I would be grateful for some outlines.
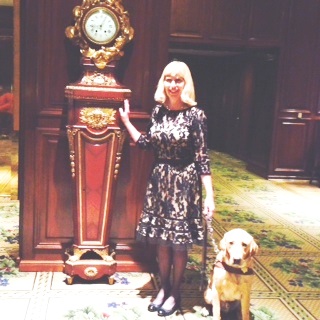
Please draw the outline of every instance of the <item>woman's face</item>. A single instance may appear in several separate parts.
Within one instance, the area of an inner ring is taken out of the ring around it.
[[[175,99],[180,98],[182,91],[185,85],[185,79],[178,75],[166,75],[164,79],[164,84],[165,92],[168,98],[171,99]]]

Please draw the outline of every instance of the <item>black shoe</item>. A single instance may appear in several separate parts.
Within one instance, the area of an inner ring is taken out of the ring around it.
[[[158,316],[163,317],[169,316],[171,315],[179,308],[180,304],[180,299],[177,299],[177,300],[174,306],[169,310],[164,309],[160,307],[158,311]]]
[[[160,307],[158,311],[158,316],[162,317],[166,317],[172,315],[178,308],[177,304],[176,306],[175,304],[172,309],[168,310],[166,310]]]
[[[159,311],[162,305],[161,303],[161,305],[157,305],[152,303],[150,303],[148,307],[148,311],[151,312],[155,312]]]

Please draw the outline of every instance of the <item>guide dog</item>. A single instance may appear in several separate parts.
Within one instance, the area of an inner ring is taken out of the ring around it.
[[[226,314],[234,310],[236,313],[236,319],[249,320],[250,316],[249,307],[250,309],[250,296],[253,279],[253,257],[258,251],[258,246],[251,235],[243,229],[237,228],[226,232],[220,242],[220,250],[217,255],[215,263],[209,279],[207,288],[204,294],[204,299],[206,303],[212,306],[213,320],[221,320],[221,313]]]

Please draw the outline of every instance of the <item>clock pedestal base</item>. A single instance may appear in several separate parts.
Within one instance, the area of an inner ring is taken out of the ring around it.
[[[67,280],[67,284],[71,285],[73,282],[75,276],[79,276],[81,278],[85,280],[94,280],[102,278],[103,276],[107,276],[109,284],[114,284],[114,279],[113,275],[115,274],[117,265],[116,261],[113,258],[113,254],[109,255],[109,246],[105,246],[104,248],[100,249],[95,248],[91,249],[85,248],[87,249],[80,248],[74,245],[72,250],[65,252],[70,257],[65,263],[65,268],[64,272],[68,275]]]
[[[109,283],[113,282],[112,276],[116,271],[117,264],[109,253],[110,226],[112,222],[114,197],[122,155],[122,148],[127,134],[121,123],[118,109],[123,106],[124,100],[130,98],[131,91],[117,82],[114,76],[115,61],[102,71],[97,70],[89,59],[83,59],[82,62],[85,68],[85,73],[80,82],[69,85],[65,88],[65,93],[68,100],[68,119],[67,132],[69,144],[69,154],[74,191],[73,205],[74,215],[74,235],[73,246],[67,253],[68,259],[65,263],[65,273],[70,276],[67,281],[71,284],[75,275],[87,280],[95,280],[105,275],[109,277]]]

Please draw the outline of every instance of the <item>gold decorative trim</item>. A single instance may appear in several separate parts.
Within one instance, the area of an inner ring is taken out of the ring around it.
[[[68,249],[64,252],[68,257],[68,261],[72,262],[76,262],[81,260],[86,261],[81,259],[84,254],[88,252],[93,252],[100,256],[103,261],[114,261],[115,252],[109,253],[109,246],[106,247],[101,249],[87,248],[80,249],[80,248],[74,246],[73,248],[66,248]]]
[[[122,156],[122,151],[124,142],[127,136],[127,131],[120,130],[122,131],[116,131],[116,136],[119,142],[115,160],[114,177],[115,181],[117,179],[119,172],[120,164]]]
[[[127,93],[131,93],[131,90],[127,88],[123,88],[105,87],[85,87],[70,85],[69,85],[65,87],[67,88],[65,89],[70,90],[86,91],[99,92],[108,92]]]
[[[99,72],[96,72],[92,74],[85,74],[81,80],[80,83],[86,85],[95,85],[100,86],[98,85],[109,86],[113,86],[117,85],[117,83],[115,79],[108,74],[104,74]]]
[[[109,108],[83,108],[80,112],[80,121],[88,127],[93,129],[97,129],[97,130],[105,128],[110,124],[114,123],[116,119],[115,117],[116,111],[116,110]]]
[[[69,157],[70,161],[71,171],[72,178],[75,178],[76,171],[75,158],[75,151],[74,144],[75,146],[74,138],[77,133],[80,130],[77,128],[72,128],[71,126],[67,126],[67,133],[69,145]]]
[[[84,274],[89,278],[94,278],[96,277],[98,273],[98,269],[95,267],[88,267],[84,270]]]

